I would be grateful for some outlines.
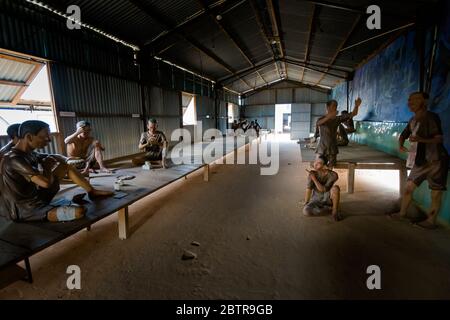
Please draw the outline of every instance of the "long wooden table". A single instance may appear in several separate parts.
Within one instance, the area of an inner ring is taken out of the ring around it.
[[[406,185],[407,175],[407,169],[405,165],[405,161],[401,159],[381,151],[373,149],[366,145],[359,144],[352,142],[347,146],[339,147],[339,153],[337,157],[337,163],[335,168],[340,169],[347,169],[348,176],[347,191],[349,193],[354,193],[355,177],[355,169],[361,169],[388,170],[399,170],[399,190],[400,194],[403,194]],[[308,148],[306,142],[301,142],[300,146],[302,162],[308,162],[312,164],[316,157],[315,150]]]

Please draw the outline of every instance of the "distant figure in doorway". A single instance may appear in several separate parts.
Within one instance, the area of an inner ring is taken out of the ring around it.
[[[103,158],[103,153],[105,149],[98,140],[91,136],[92,129],[90,123],[86,121],[81,121],[76,124],[77,131],[66,138],[65,141],[68,155],[70,159],[68,163],[74,165],[84,175],[89,175],[89,171],[93,171],[95,165],[98,164],[101,172],[109,173],[113,172],[104,165]]]
[[[261,128],[260,124],[259,124],[257,119],[255,119],[254,122],[254,128],[257,134],[257,137],[259,137],[260,132]]]
[[[323,155],[328,161],[327,165],[331,170],[336,165],[338,150],[337,131],[340,124],[351,119],[358,114],[359,108],[361,104],[362,100],[359,98],[355,100],[355,105],[354,110],[350,113],[337,116],[337,108],[338,104],[336,100],[331,100],[327,102],[327,114],[318,119],[317,124],[319,131],[320,140],[316,149],[316,153],[319,155]]]
[[[337,221],[342,220],[338,210],[340,198],[340,189],[335,183],[338,179],[338,174],[326,168],[327,159],[323,156],[319,156],[314,163],[314,170],[306,170],[308,173],[308,182],[304,201],[303,214],[307,216],[317,216],[331,214],[334,220]]]
[[[446,190],[449,162],[449,155],[443,144],[444,138],[440,119],[437,114],[427,110],[428,94],[423,92],[415,92],[410,95],[408,101],[408,107],[414,114],[406,127],[401,134],[399,140],[399,148],[401,152],[413,152],[404,147],[404,143],[408,138],[411,143],[416,145],[415,156],[413,160],[413,165],[407,181],[406,189],[401,202],[401,209],[399,213],[392,214],[391,217],[398,218],[406,218],[407,210],[411,202],[414,190],[423,183],[427,179],[431,193],[431,197],[432,201],[431,206],[427,213],[427,219],[417,224],[423,228],[432,229],[436,228],[436,219],[440,211],[443,194]]]
[[[137,157],[132,160],[133,164],[137,166],[143,165],[146,161],[155,162],[159,162],[166,169],[166,153],[168,146],[168,142],[163,132],[158,130],[158,124],[156,119],[149,119],[147,123],[147,127],[148,131],[142,133],[139,144],[139,149],[146,152],[144,156]]]
[[[6,154],[17,144],[19,140],[18,133],[20,125],[20,124],[16,123],[18,124],[13,124],[8,127],[7,130],[7,134],[10,140],[5,146],[0,149],[0,162],[3,157]]]

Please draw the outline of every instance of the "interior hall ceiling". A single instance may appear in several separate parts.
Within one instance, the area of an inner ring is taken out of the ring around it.
[[[281,79],[290,80],[310,86],[331,88],[344,79],[360,64],[391,38],[406,28],[378,37],[386,32],[415,23],[418,13],[438,2],[433,0],[377,0],[360,0],[356,1],[344,0],[311,1],[301,0],[94,0],[44,0],[40,1],[64,13],[68,5],[78,5],[81,9],[82,21],[139,47],[148,59],[156,56],[215,80],[220,84],[239,93],[246,93]],[[377,4],[381,9],[381,30],[369,30],[365,24],[369,16],[366,12],[367,6]],[[372,37],[376,38],[353,47],[349,47]]]

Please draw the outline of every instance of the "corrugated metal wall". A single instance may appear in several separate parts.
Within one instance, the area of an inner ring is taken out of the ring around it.
[[[291,105],[291,139],[295,140],[309,137],[311,126],[311,103],[296,103]]]
[[[280,104],[297,103],[322,103],[326,102],[329,98],[329,94],[324,92],[318,91],[307,87],[303,87],[277,88],[276,86],[273,88],[269,88],[250,95],[243,99],[243,104],[247,106],[256,105]]]
[[[275,129],[275,105],[270,105],[250,106],[246,106],[241,110],[243,110],[244,118],[250,121],[257,119],[261,127],[265,129]]]
[[[156,118],[158,122],[158,129],[164,132],[171,145],[177,144],[177,141],[170,141],[170,139],[172,132],[180,127],[182,122],[181,105],[181,92],[173,90],[164,89],[159,87],[151,87],[145,86],[146,98],[146,113],[149,118]]]
[[[312,104],[309,108],[308,114],[310,118],[307,122],[304,118],[307,112],[296,111],[292,110],[292,125],[296,126],[294,130],[296,135],[304,136],[308,130],[314,131],[315,122],[319,116],[325,113],[323,107],[329,98],[329,93],[319,91],[305,87],[293,87],[288,83],[280,83],[271,88],[266,89],[244,98],[244,105],[243,107],[244,117],[248,119],[258,119],[258,121],[263,128],[274,129],[275,125],[275,104],[292,104],[292,109],[297,104]]]
[[[126,118],[124,117],[87,117],[65,118],[61,118],[60,122],[65,131],[71,134],[75,131],[75,125],[78,120],[85,120],[91,122],[93,131],[92,133],[95,138],[99,140],[105,148],[105,160],[126,156],[140,152],[139,151],[138,147],[140,135],[143,130],[142,121],[138,118],[131,118],[131,116]]]
[[[215,107],[214,103],[215,103],[214,99],[208,98],[210,97],[200,96],[196,96],[196,105],[197,119],[198,121],[202,121],[203,131],[203,132],[208,129],[214,128],[216,127],[215,122]]]
[[[326,103],[313,103],[311,107],[311,125],[310,132],[315,132],[315,128],[317,121],[321,116],[325,115],[326,111]]]
[[[224,134],[226,134],[227,130],[228,117],[227,104],[225,101],[221,101],[219,102],[218,119],[218,129]]]
[[[244,99],[244,105],[258,105],[271,104],[275,104],[277,103],[276,98],[276,89],[272,89],[270,90],[266,90],[259,92]]]
[[[105,160],[125,156],[139,152],[137,147],[140,133],[143,129],[142,121],[138,118],[133,118],[132,114],[142,114],[141,93],[137,82],[122,79],[68,67],[64,65],[51,63],[50,68],[51,79],[53,87],[55,107],[58,113],[63,112],[75,112],[76,118],[69,118],[59,117],[60,132],[66,137],[75,131],[75,125],[78,120],[86,120],[91,122],[94,136],[99,139],[106,149],[105,154]]]

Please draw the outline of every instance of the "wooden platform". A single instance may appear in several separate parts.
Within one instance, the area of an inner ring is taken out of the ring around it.
[[[390,170],[399,170],[399,188],[400,194],[403,194],[407,178],[407,169],[405,165],[405,161],[389,154],[376,150],[365,145],[355,143],[351,143],[347,146],[339,147],[339,153],[337,157],[336,169],[348,169],[348,193],[354,193],[355,175],[355,169]],[[306,143],[301,143],[300,146],[302,162],[308,162],[312,164],[316,157],[315,149],[306,148]]]
[[[82,219],[66,223],[36,222],[19,223],[10,221],[0,217],[0,279],[0,288],[20,279],[32,282],[31,267],[28,258],[34,254],[84,229],[89,230],[94,223],[117,212],[118,216],[118,230],[119,238],[123,240],[129,237],[128,207],[134,203],[160,189],[199,170],[203,170],[204,181],[209,181],[209,166],[215,161],[240,148],[248,146],[249,140],[228,141],[224,139],[218,139],[211,144],[203,142],[195,145],[200,151],[208,147],[223,145],[222,151],[214,155],[209,163],[204,163],[200,155],[183,157],[185,164],[174,164],[174,162],[180,162],[181,158],[168,159],[168,169],[161,169],[144,170],[140,167],[129,166],[118,170],[112,174],[91,175],[91,184],[95,187],[112,190],[117,176],[132,175],[137,178],[130,180],[126,180],[122,192],[126,193],[125,197],[118,199],[111,197],[90,201],[86,195],[84,199],[87,210],[86,216]],[[86,193],[82,189],[73,185],[66,185],[58,194],[53,201],[70,200],[75,194]],[[25,271],[15,264],[23,260],[25,264]]]

